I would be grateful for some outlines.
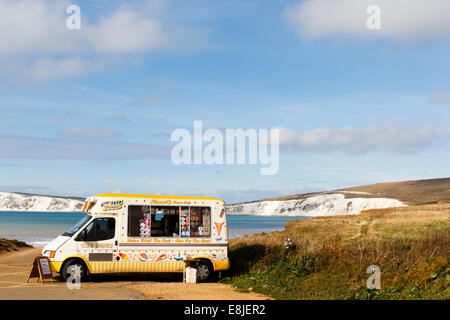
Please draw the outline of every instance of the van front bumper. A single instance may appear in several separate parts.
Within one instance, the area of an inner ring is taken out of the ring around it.
[[[50,261],[50,265],[52,273],[53,272],[58,272],[59,274],[62,264],[62,262],[60,261]]]

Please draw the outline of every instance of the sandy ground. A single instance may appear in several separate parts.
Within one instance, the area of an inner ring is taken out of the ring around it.
[[[43,284],[34,278],[30,279],[29,283],[26,282],[34,257],[40,254],[40,248],[34,248],[12,253],[0,254],[0,299],[37,299],[41,300],[56,299],[63,300],[67,299],[90,300],[128,299],[201,300],[255,300],[268,299],[268,297],[254,293],[244,293],[235,291],[231,286],[215,283],[208,283],[190,284],[182,283],[182,277],[179,273],[174,275],[152,274],[130,275],[107,275],[93,277],[91,281],[81,284],[81,289],[68,289],[65,282],[60,277],[56,277],[54,284],[47,280]]]

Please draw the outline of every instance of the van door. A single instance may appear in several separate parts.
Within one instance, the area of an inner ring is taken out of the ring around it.
[[[90,264],[92,273],[106,273],[113,272],[114,268],[114,258],[117,247],[116,229],[117,222],[115,217],[103,217],[101,218],[96,218],[90,222],[78,236],[77,239],[79,253],[86,257]]]

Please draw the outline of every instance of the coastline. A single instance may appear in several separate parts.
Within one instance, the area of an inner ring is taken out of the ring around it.
[[[61,234],[68,230],[86,214],[76,212],[72,213],[38,212],[30,212],[0,212],[0,237],[20,240],[34,246],[43,246]],[[283,217],[237,216],[228,216],[229,234],[229,238],[237,238],[246,235],[265,232],[279,231],[283,230],[287,222],[296,219],[304,219],[304,217]]]

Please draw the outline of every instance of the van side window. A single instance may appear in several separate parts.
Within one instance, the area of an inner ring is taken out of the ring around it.
[[[115,218],[97,218],[87,225],[83,232],[85,232],[85,239],[82,241],[99,241],[111,239],[115,238]]]
[[[168,206],[152,206],[130,205],[128,211],[128,229],[127,233],[129,237],[138,237],[142,238],[159,237],[211,237],[211,207],[190,207]]]
[[[211,237],[211,209],[208,207],[182,207],[181,214],[181,236],[188,237]]]

